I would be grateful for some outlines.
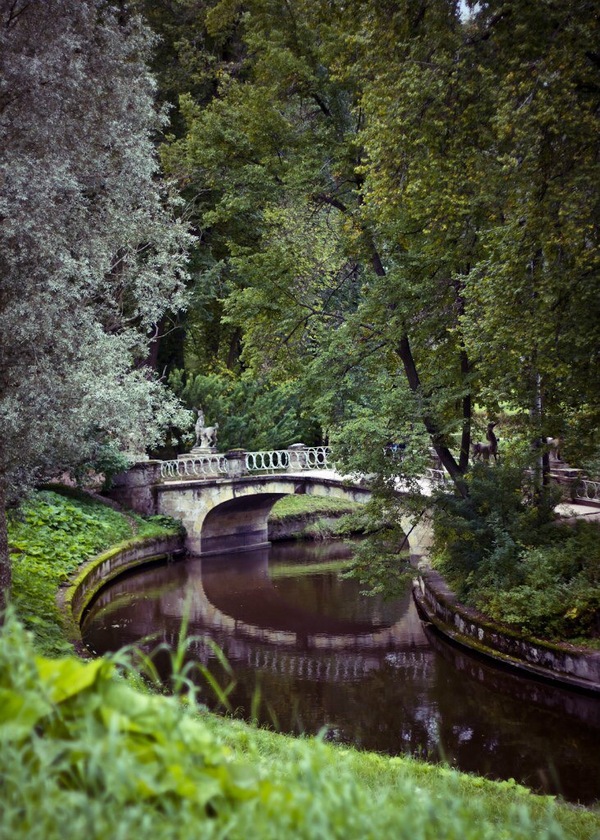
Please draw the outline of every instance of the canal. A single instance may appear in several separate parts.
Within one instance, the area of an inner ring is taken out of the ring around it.
[[[121,578],[102,590],[88,611],[83,624],[84,643],[95,653],[114,651],[127,644],[138,644],[149,652],[162,641],[175,646],[184,614],[189,615],[190,653],[225,686],[232,680],[219,663],[214,644],[221,648],[231,666],[235,683],[228,697],[235,714],[285,732],[313,734],[324,730],[327,740],[390,754],[409,754],[496,779],[513,779],[540,791],[588,804],[600,798],[600,699],[529,680],[500,669],[447,644],[418,619],[408,579],[404,596],[391,601],[361,595],[359,583],[342,577],[352,549],[345,544],[285,542],[258,551],[205,558],[192,557],[173,564],[148,568]],[[217,697],[199,673],[200,699],[211,708],[219,708]],[[157,656],[157,665],[168,675],[164,654]]]

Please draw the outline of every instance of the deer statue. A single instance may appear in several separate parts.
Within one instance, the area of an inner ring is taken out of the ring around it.
[[[563,461],[561,453],[562,443],[562,439],[559,437],[546,437],[546,445],[548,446],[549,454],[549,459],[551,463],[555,463]]]
[[[497,446],[498,442],[493,430],[497,423],[490,422],[487,427],[486,436],[487,442],[478,442],[473,444],[472,447],[473,459],[488,461],[492,455],[497,462]]]

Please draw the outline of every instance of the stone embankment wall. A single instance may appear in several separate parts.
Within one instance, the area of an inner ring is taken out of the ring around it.
[[[152,562],[163,562],[184,553],[184,538],[181,534],[163,537],[157,537],[134,540],[116,546],[98,555],[84,564],[79,568],[75,577],[60,590],[57,597],[59,605],[65,617],[66,633],[79,653],[85,653],[81,638],[80,625],[85,609],[100,589],[107,583],[124,572]]]
[[[527,638],[511,628],[491,623],[489,619],[472,609],[460,604],[441,576],[432,570],[422,572],[416,583],[414,596],[422,615],[443,634],[464,647],[536,677],[562,683],[568,686],[600,694],[600,652],[563,644],[556,644]]]

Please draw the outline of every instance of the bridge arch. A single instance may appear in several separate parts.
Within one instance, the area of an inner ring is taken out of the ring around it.
[[[212,481],[169,481],[158,486],[158,512],[179,519],[186,529],[188,549],[195,554],[207,554],[258,548],[268,544],[268,517],[275,502],[283,496],[301,494],[339,498],[355,502],[366,502],[371,498],[370,490],[356,485],[348,485],[334,479],[304,475],[297,476],[265,475],[261,476],[246,476],[235,479],[216,479]]]

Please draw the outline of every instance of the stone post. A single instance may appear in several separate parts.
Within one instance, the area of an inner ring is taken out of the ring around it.
[[[305,451],[308,447],[304,444],[300,442],[291,445],[286,449],[289,453],[289,465],[292,470],[295,466],[299,469],[305,469],[307,465],[307,457]]]
[[[227,473],[230,478],[239,478],[248,473],[246,465],[246,451],[242,449],[234,449],[226,452],[224,456],[226,461],[227,469]]]
[[[117,474],[112,478],[111,488],[103,493],[123,506],[143,515],[154,515],[158,512],[157,507],[157,495],[155,489],[161,479],[161,461],[154,460],[147,461],[133,464],[128,470]]]

